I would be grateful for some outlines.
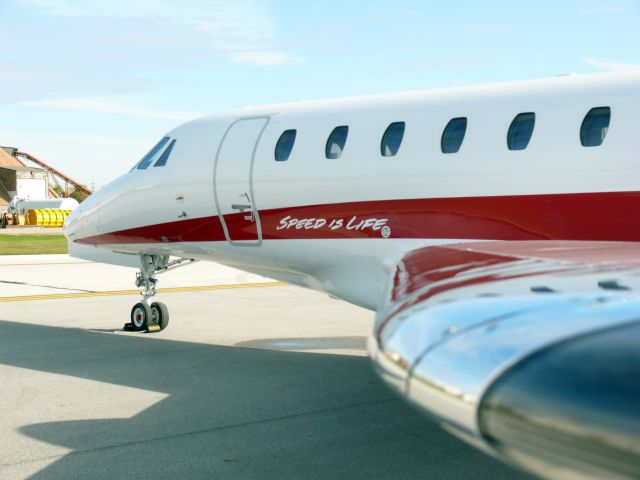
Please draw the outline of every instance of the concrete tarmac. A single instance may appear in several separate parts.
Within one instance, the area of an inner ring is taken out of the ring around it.
[[[122,478],[249,479],[352,478],[383,479],[530,479],[457,440],[392,394],[375,376],[365,352],[365,339],[371,327],[373,313],[323,295],[213,264],[197,263],[160,276],[160,286],[169,289],[157,297],[168,305],[172,316],[167,330],[155,334],[127,333],[120,330],[138,296],[131,292],[136,270],[78,261],[62,255],[0,257],[0,479],[107,479]]]

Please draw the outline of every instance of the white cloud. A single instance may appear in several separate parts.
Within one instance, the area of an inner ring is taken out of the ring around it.
[[[240,63],[255,66],[266,66],[297,63],[303,63],[300,58],[275,50],[249,50],[245,51],[235,51],[230,53],[230,58],[233,63]]]
[[[187,111],[163,111],[129,105],[115,101],[111,99],[100,97],[83,97],[81,98],[60,98],[37,101],[32,101],[22,102],[21,105],[29,107],[44,108],[51,108],[65,110],[71,110],[121,115],[135,118],[165,120],[169,120],[181,122],[187,121],[204,115],[204,113]]]
[[[143,149],[149,147],[148,142],[141,141],[125,138],[103,135],[86,133],[60,132],[40,132],[36,134],[21,132],[19,133],[23,135],[28,135],[28,138],[37,137],[43,145],[58,144],[73,144],[82,147],[111,147],[126,148]],[[17,132],[8,131],[6,134],[9,136],[17,135]]]
[[[171,17],[183,20],[190,19],[204,19],[213,17],[224,18],[235,17],[241,11],[257,11],[257,5],[262,5],[255,0],[239,0],[233,3],[213,0],[185,0],[178,2],[170,0],[108,0],[15,0],[18,4],[38,10],[46,14],[71,17],[94,16],[117,18],[154,17]]]
[[[169,0],[88,0],[81,2],[74,0],[21,0],[20,4],[36,10],[45,15],[74,18],[78,17],[107,18],[125,20],[140,19],[141,22],[156,20],[172,24],[183,28],[200,37],[210,49],[227,54],[229,59],[235,63],[243,63],[253,66],[280,65],[290,63],[300,63],[298,58],[278,50],[275,46],[277,38],[275,26],[265,2],[260,0],[237,0],[232,2],[216,0],[184,0],[180,2]]]
[[[580,12],[585,15],[596,15],[612,13],[629,12],[637,9],[640,4],[639,0],[609,0],[605,1],[599,0],[592,0],[583,2]]]
[[[41,10],[48,13],[65,16],[73,16],[81,14],[82,7],[78,5],[74,5],[70,2],[53,0],[17,0],[15,3]]]
[[[594,58],[584,58],[583,61],[586,64],[597,69],[609,71],[619,71],[636,70],[640,69],[640,64],[634,64],[611,61],[602,60]]]
[[[167,85],[186,84],[188,75],[203,74],[194,83],[207,76],[216,75],[214,68],[223,70],[227,64],[266,68],[302,63],[279,34],[267,0],[133,0],[0,0],[0,11],[8,10],[8,18],[16,17],[22,20],[3,22],[0,14],[0,44],[12,45],[10,49],[0,49],[0,70],[13,73],[0,76],[0,103],[53,98],[116,95],[152,90]],[[214,83],[227,81],[222,79],[213,78]]]

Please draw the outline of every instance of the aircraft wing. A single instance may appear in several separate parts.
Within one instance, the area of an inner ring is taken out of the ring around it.
[[[487,241],[426,247],[408,252],[393,265],[384,305],[379,310],[369,348],[378,372],[391,387],[420,409],[438,418],[446,429],[491,454],[546,478],[640,478],[640,244],[619,242],[532,241]]]

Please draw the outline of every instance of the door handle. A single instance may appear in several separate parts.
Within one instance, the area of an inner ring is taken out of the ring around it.
[[[252,209],[251,200],[248,194],[245,192],[245,193],[240,195],[241,199],[242,197],[246,198],[249,203],[248,205],[246,204],[232,204],[231,207],[234,210],[240,210],[240,212],[244,212],[244,210],[251,209]],[[255,221],[254,211],[251,211],[250,215],[246,215],[245,214],[244,219],[251,222]]]
[[[236,204],[232,204],[231,206],[233,210],[240,210],[240,212],[244,212],[244,210],[249,209],[251,209],[251,205]],[[254,215],[253,211],[251,211],[250,215],[246,215],[243,217],[245,220],[253,222],[255,218]]]
[[[240,212],[244,212],[245,209],[250,209],[252,205],[246,205],[232,204],[232,209],[236,210],[240,210]],[[252,210],[249,215],[245,215],[243,218],[248,221],[253,222],[255,219],[254,213]]]
[[[250,209],[251,207],[251,205],[236,204],[232,204],[231,207],[234,210],[239,210],[242,212],[246,209]]]

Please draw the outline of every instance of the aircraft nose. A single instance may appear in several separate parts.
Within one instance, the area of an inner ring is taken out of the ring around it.
[[[70,243],[80,239],[100,234],[99,227],[99,207],[101,203],[100,195],[94,193],[80,204],[66,219],[63,226],[63,232]]]
[[[78,206],[65,220],[63,226],[63,232],[68,241],[72,241],[77,236],[80,219],[82,215],[82,206]]]

